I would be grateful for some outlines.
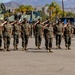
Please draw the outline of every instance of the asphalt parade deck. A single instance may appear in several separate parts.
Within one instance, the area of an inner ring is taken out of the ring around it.
[[[13,39],[11,39],[11,43],[10,50],[11,50],[10,52],[6,52],[0,51],[0,75],[75,75],[75,40],[73,37],[72,41],[71,50],[65,50],[64,40],[62,38],[62,43],[61,45],[62,49],[54,49],[56,48],[55,43],[55,38],[53,41],[53,47],[52,49],[53,53],[48,53],[46,49],[45,51],[44,43],[44,39],[42,39],[42,42],[41,49],[39,50],[36,48],[34,42],[35,44],[34,38],[30,38],[29,41],[28,47],[28,51],[22,51],[21,42],[21,38],[20,41],[19,46],[19,50],[14,50],[13,47]]]

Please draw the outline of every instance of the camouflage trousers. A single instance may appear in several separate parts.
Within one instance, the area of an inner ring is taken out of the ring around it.
[[[65,36],[65,45],[66,47],[70,47],[71,45],[71,37],[67,36]]]
[[[2,45],[2,36],[0,34],[0,48]]]
[[[10,44],[10,38],[11,40],[10,36],[5,36],[3,37],[4,41],[4,46],[5,50],[7,48],[9,48]]]
[[[41,45],[42,37],[40,34],[35,33],[35,44],[36,46],[40,46]]]
[[[53,38],[47,38],[46,41],[46,49],[51,48],[52,48],[52,46]]]
[[[27,47],[28,43],[29,35],[22,34],[24,35],[21,36],[22,40],[22,47],[26,47],[25,46]]]
[[[18,45],[19,41],[19,35],[18,34],[14,34],[13,37],[14,41],[13,39],[13,44],[14,46]]]
[[[44,34],[45,43],[45,47],[46,47],[47,39],[46,34]]]
[[[35,36],[35,29],[33,29],[33,30],[32,33],[33,31],[33,36]]]
[[[60,47],[62,38],[62,35],[60,35],[56,34],[56,46]]]
[[[33,29],[32,30],[32,25],[31,25],[29,33],[29,36],[32,37]]]

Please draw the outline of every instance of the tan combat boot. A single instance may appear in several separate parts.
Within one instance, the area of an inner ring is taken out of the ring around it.
[[[64,49],[68,50],[68,46],[66,45],[65,44],[66,48]]]
[[[8,51],[6,50],[8,49],[4,48],[4,52]]]
[[[40,46],[38,46],[38,49],[40,49]]]
[[[58,49],[58,46],[56,44],[56,49]]]
[[[68,50],[68,47],[64,48],[67,50]]]
[[[24,47],[23,46],[22,51],[24,51]]]
[[[14,46],[14,50],[16,50],[16,46]]]
[[[68,50],[71,50],[70,46],[69,48],[68,46]]]
[[[18,51],[18,46],[16,44],[16,48]]]
[[[10,51],[8,47],[7,50],[8,51]]]
[[[52,52],[54,51],[51,51],[51,48],[49,48],[48,52]]]
[[[25,50],[27,50],[27,46],[25,46]]]

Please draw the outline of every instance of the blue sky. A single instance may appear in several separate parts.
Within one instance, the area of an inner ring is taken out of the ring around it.
[[[8,2],[12,0],[10,0],[0,0],[2,2]],[[63,0],[53,0],[56,1],[61,1]],[[70,1],[75,1],[73,0],[69,0]],[[32,1],[36,1],[38,0],[34,0]],[[64,0],[64,1],[68,1],[68,0]],[[44,0],[40,0],[42,1]]]
[[[49,4],[53,1],[55,1],[61,5],[62,5],[61,1],[63,0],[0,0],[2,2],[6,2],[13,1],[24,4],[35,5],[42,5]],[[75,7],[75,0],[64,0],[64,6],[67,7]]]
[[[8,2],[12,0],[10,0],[0,0],[0,2]]]

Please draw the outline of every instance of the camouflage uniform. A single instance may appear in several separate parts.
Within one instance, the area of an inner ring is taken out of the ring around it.
[[[45,48],[46,46],[47,40],[46,36],[47,32],[47,29],[44,29],[44,34],[45,44]],[[47,48],[46,47],[46,49],[47,49]]]
[[[62,35],[63,31],[63,27],[61,23],[60,23],[55,26],[56,32],[55,37],[56,35],[56,48],[61,48],[60,45],[61,45]]]
[[[44,29],[44,34],[45,44],[45,48],[46,46],[47,40],[46,36],[47,32],[47,29]],[[45,23],[44,24],[44,25],[49,24],[49,19],[47,19]]]
[[[36,48],[38,45],[38,49],[40,49],[41,42],[42,38],[42,30],[43,26],[39,23],[35,26],[35,42]]]
[[[50,51],[52,47],[53,37],[53,27],[51,26],[44,28],[47,29],[46,39],[47,37],[46,41],[47,39],[46,45],[46,49],[48,49]]]
[[[2,33],[3,29],[1,25],[0,28],[0,48],[1,50],[2,42]]]
[[[22,43],[23,51],[24,49],[27,50],[28,41],[29,37],[29,28],[30,28],[29,24],[24,22],[21,26],[21,31]]]
[[[11,36],[11,25],[8,23],[4,25],[3,28],[4,29],[3,33],[4,45],[4,50],[7,51],[5,50],[9,51],[10,44]]]
[[[13,41],[14,49],[19,49],[17,48],[19,41],[19,39],[20,27],[18,24],[14,24],[13,27],[13,36],[14,40]]]
[[[71,26],[72,25],[67,25],[65,28],[64,33],[65,43],[66,49],[70,49],[71,44],[71,40],[73,29]]]
[[[35,35],[35,29],[34,25],[36,22],[31,23],[33,24],[32,28],[33,27],[32,31],[34,37]]]

